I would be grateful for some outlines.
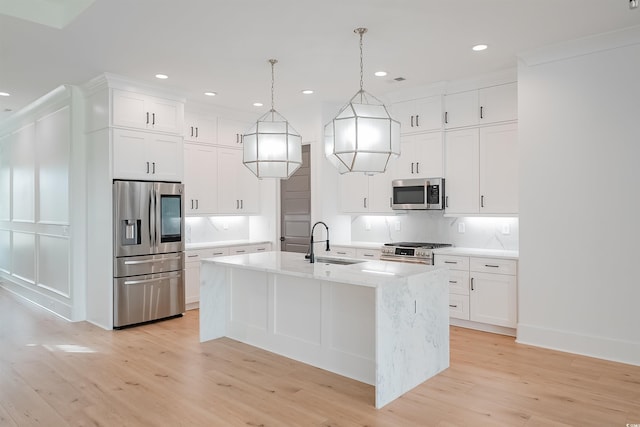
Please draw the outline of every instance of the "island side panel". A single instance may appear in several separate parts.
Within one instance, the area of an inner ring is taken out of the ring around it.
[[[442,268],[430,272],[409,277],[406,286],[382,286],[377,289],[376,302],[376,407],[380,408],[440,372],[449,367],[449,347],[448,272]]]
[[[229,284],[230,269],[224,266],[202,261],[201,265],[200,314],[200,342],[206,341],[222,337],[226,335],[227,323],[228,292]]]

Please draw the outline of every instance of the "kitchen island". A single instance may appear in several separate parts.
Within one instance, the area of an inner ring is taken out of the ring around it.
[[[399,262],[318,259],[312,265],[301,253],[267,252],[203,259],[201,269],[200,331],[201,342],[225,336],[375,386],[375,407],[380,408],[449,366],[448,270],[437,267]]]

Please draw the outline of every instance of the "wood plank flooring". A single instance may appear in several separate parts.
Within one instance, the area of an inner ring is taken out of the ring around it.
[[[121,331],[106,331],[85,322],[70,323],[0,288],[0,426],[357,426],[624,426],[629,423],[640,423],[640,367],[621,364],[516,344],[514,338],[451,327],[451,367],[380,410],[375,410],[373,387],[228,339],[198,343],[198,311],[189,311],[184,317]]]

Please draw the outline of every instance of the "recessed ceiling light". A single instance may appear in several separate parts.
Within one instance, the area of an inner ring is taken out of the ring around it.
[[[482,51],[488,48],[489,47],[485,44],[479,44],[472,47],[472,50],[477,51]]]
[[[308,89],[306,90],[302,90],[302,93],[306,95],[312,94],[315,92],[312,90]]]
[[[382,77],[387,76],[387,72],[383,71],[378,71],[373,74],[378,77]]]
[[[0,92],[0,96],[2,96],[6,97],[10,96],[10,94],[6,92]]]
[[[253,106],[258,107],[262,107],[263,105],[263,103],[259,102],[255,102],[254,101]]]
[[[208,96],[212,96],[212,97],[217,95],[217,93],[215,92],[205,92],[204,95]]]
[[[159,79],[167,79],[168,77],[167,75],[163,74],[156,74],[155,77]]]

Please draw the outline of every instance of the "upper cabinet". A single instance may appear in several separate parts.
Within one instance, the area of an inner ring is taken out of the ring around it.
[[[395,103],[391,106],[391,113],[392,117],[401,122],[401,135],[440,130],[442,126],[442,97],[438,95],[430,97],[423,98]]]
[[[183,144],[182,137],[173,135],[166,135],[154,133],[113,128],[113,179],[128,179],[181,182],[183,174]]]
[[[518,170],[517,127],[516,123],[478,128],[463,129],[446,133],[446,192],[445,205],[446,213],[453,214],[518,214]]]
[[[124,127],[176,134],[181,135],[183,131],[184,121],[184,105],[182,102],[119,89],[112,89],[112,126]]]
[[[218,118],[217,141],[218,144],[237,148],[242,147],[242,142],[243,135],[249,126],[251,124],[241,121],[220,117]]]
[[[509,83],[480,89],[445,95],[444,100],[444,126],[448,129],[469,126],[475,126],[517,120],[517,83]]]
[[[242,150],[224,148],[220,147],[217,154],[218,170],[218,212],[222,214],[243,214],[258,213],[260,208],[259,182],[255,175],[247,168],[242,164],[243,154]]]
[[[184,146],[184,173],[185,195],[185,210],[187,215],[195,215],[218,214],[218,182],[217,147],[208,146],[200,144],[186,143]]]
[[[183,134],[185,141],[197,142],[211,144],[215,144],[217,141],[217,119],[215,116],[202,114],[192,113],[187,111],[185,114],[185,125]]]
[[[393,212],[391,207],[392,201],[392,187],[391,182],[394,177],[394,169],[391,164],[385,173],[368,176],[363,173],[347,173],[339,176],[339,190],[341,211],[347,213],[389,213]]]
[[[428,133],[403,136],[401,140],[401,150],[400,157],[396,160],[395,173],[397,179],[418,178],[443,177],[443,132],[432,132]]]

